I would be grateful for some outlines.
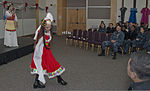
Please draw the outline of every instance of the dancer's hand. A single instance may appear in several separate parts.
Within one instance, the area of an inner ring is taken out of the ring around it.
[[[34,43],[33,49],[35,49],[37,42],[36,44],[36,39]]]

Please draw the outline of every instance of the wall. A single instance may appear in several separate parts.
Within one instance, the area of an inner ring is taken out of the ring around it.
[[[87,19],[87,29],[90,28],[97,28],[101,20],[103,20],[107,26],[111,21],[109,20],[111,19]],[[142,15],[141,12],[140,12],[143,7],[145,7],[146,1],[147,0],[137,0],[137,5],[136,6],[138,11],[136,15],[137,15],[137,23],[140,23]],[[124,0],[125,1],[125,5],[127,8],[125,19],[125,21],[128,21],[129,20],[130,12],[130,8],[134,7],[133,6],[133,0]],[[116,22],[120,21],[121,20],[120,17],[117,17],[121,15],[120,10],[122,3],[121,1],[123,0],[118,0],[117,1],[117,9],[116,12],[117,10],[116,14],[117,12],[116,16],[117,14],[116,18]],[[149,1],[148,8],[150,8],[150,0]],[[87,3],[86,6],[87,7],[88,6],[88,2],[85,3]],[[150,22],[150,17],[149,19],[149,24]],[[87,13],[88,15],[88,11],[87,9]]]
[[[104,21],[107,26],[109,24],[111,20],[109,19],[88,19],[88,7],[89,3],[88,5],[88,0],[86,0],[86,11],[87,15],[86,13],[87,17],[86,15],[87,19],[87,20],[86,24],[87,22],[86,27],[87,29],[92,28],[98,28],[99,25],[101,21]],[[95,7],[100,7],[98,6],[97,6]],[[104,7],[105,9],[105,6]]]
[[[54,18],[55,22],[56,23],[52,24],[56,26],[57,24],[57,0],[46,0],[46,6],[48,6],[48,12],[51,12]],[[52,7],[51,5],[52,3]],[[42,1],[43,1],[44,0],[42,0]]]
[[[137,23],[140,23],[141,20],[142,14],[141,14],[141,9],[145,7],[145,4],[146,4],[146,0],[137,0],[137,5],[136,6],[137,7],[137,10],[138,11],[136,15],[137,15]],[[127,7],[127,11],[126,11],[126,17],[125,17],[125,21],[128,21],[129,20],[129,16],[130,16],[130,8],[132,8],[133,7],[133,0],[124,0],[125,1],[125,7]],[[120,8],[121,8],[121,2],[122,0],[117,0],[117,16],[120,16]],[[117,17],[117,20],[116,21],[120,21],[120,18],[119,17]],[[149,0],[149,5],[148,5],[148,8],[150,8],[150,0]],[[150,21],[150,20],[149,21]],[[150,22],[149,22],[150,23]]]

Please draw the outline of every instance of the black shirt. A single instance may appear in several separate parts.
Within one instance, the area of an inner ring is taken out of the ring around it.
[[[128,40],[129,36],[129,32],[125,31],[127,30],[122,30],[125,36],[124,40]]]
[[[112,33],[116,30],[114,29],[116,28],[112,27],[113,28],[107,27],[107,29],[106,33]]]
[[[129,34],[128,39],[132,40],[131,41],[135,39],[136,39],[136,38],[138,34],[136,31],[132,31],[134,32],[130,31]]]
[[[146,81],[134,83],[131,84],[128,90],[130,91],[133,90],[146,90],[150,91],[150,80]]]

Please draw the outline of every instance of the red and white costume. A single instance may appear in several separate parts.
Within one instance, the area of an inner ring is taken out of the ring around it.
[[[38,41],[38,43],[36,45],[33,56],[31,64],[32,74],[39,74],[39,76],[38,80],[40,80],[44,85],[46,82],[44,76],[45,75],[46,75],[50,78],[52,78],[56,76],[61,75],[65,70],[65,68],[64,68],[57,62],[52,54],[51,50],[46,48],[44,45],[43,39],[43,35]],[[48,43],[50,43],[52,38],[50,31],[47,33],[45,33],[45,43],[48,48],[49,48]],[[36,39],[38,34],[37,35],[35,34],[34,40],[35,39]],[[35,33],[37,33],[40,31],[40,27],[39,30]]]
[[[9,10],[8,11],[7,10],[5,14],[6,18],[5,31],[4,41],[4,45],[11,47],[15,47],[18,46],[17,37],[16,31],[15,22],[17,22],[17,18],[16,14],[13,15]]]

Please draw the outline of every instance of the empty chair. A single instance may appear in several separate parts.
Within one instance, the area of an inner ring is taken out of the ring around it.
[[[66,38],[66,43],[67,45],[68,40],[70,40],[70,44],[72,44],[72,40],[77,36],[77,29],[74,29],[72,35],[71,35],[67,37]]]
[[[97,46],[101,45],[99,34],[101,34],[97,31],[95,31],[94,34],[93,41],[90,42],[92,43],[90,43],[92,47],[92,49],[90,50],[94,51],[95,46]],[[99,51],[99,48],[98,49]]]
[[[98,43],[98,51],[101,51],[101,48],[102,42],[107,40],[107,38],[106,33],[102,32],[100,32],[100,37]]]
[[[92,42],[93,38],[93,33],[90,29],[88,32],[88,37],[86,41],[85,40],[86,44],[86,50],[87,50],[90,42]]]
[[[82,34],[82,30],[81,29],[78,31],[78,35],[74,38],[75,48],[77,46],[79,41],[81,41]]]
[[[84,48],[86,43],[87,37],[87,30],[84,30],[82,34],[83,34],[80,41],[79,42],[79,47],[81,48],[84,43]]]

